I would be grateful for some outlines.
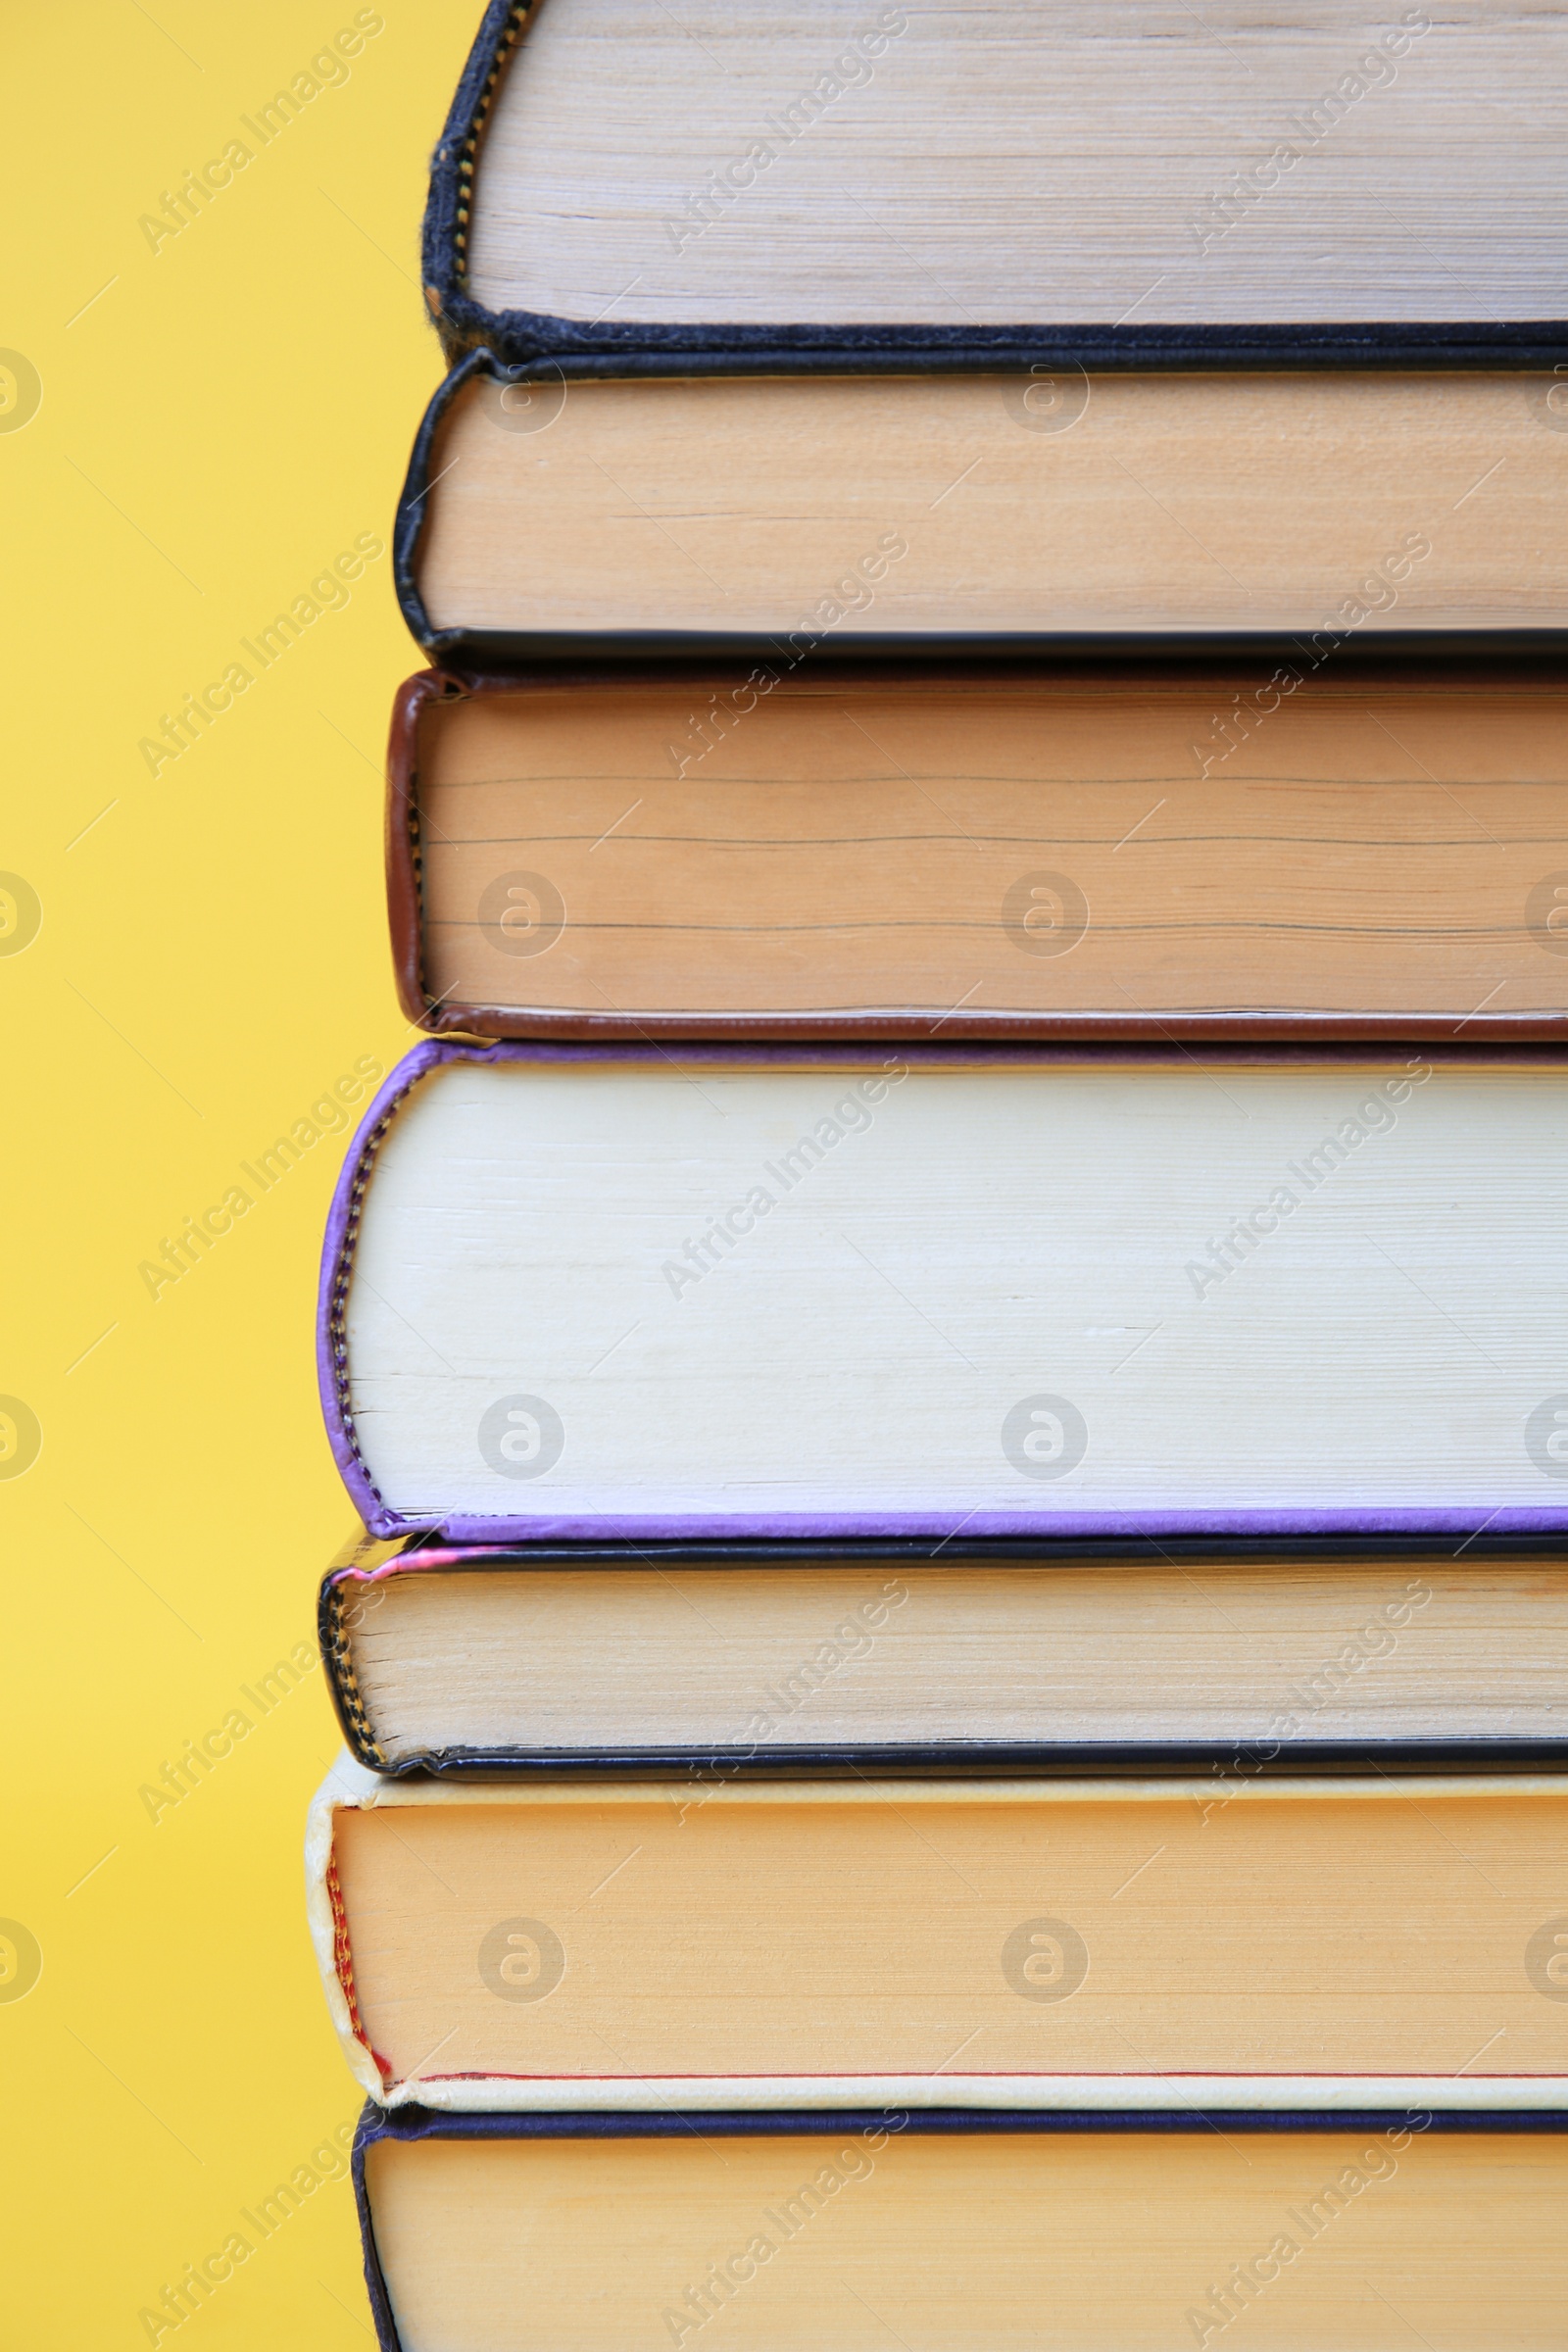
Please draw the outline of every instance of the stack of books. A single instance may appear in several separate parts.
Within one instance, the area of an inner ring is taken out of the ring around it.
[[[757,11],[632,0],[496,0],[436,152],[423,274],[452,368],[419,432],[396,533],[400,597],[432,666],[400,692],[391,728],[387,890],[401,1001],[428,1036],[387,1081],[353,1146],[326,1234],[318,1364],[330,1439],[364,1528],[322,1585],[321,1638],[349,1748],[311,1817],[308,1898],[330,2009],[368,2101],[355,2158],[370,2302],[386,2351],[1149,2352],[1224,2343],[1275,2352],[1544,2352],[1561,2342],[1568,2182],[1568,770],[1560,634],[1568,620],[1563,33],[1533,8],[1260,13],[1236,5]]]

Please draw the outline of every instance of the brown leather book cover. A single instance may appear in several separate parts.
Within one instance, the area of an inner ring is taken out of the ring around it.
[[[391,731],[386,836],[390,920],[401,1003],[423,1029],[506,1038],[1197,1040],[1560,1042],[1568,1028],[1568,779],[1561,678],[1543,666],[1338,671],[1302,651],[1299,660],[1195,673],[1170,666],[933,665],[819,670],[786,657],[743,668],[600,664],[497,676],[427,670],[400,689]]]

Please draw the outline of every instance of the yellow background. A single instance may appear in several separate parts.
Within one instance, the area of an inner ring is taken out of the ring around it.
[[[313,1631],[317,1580],[354,1521],[325,1446],[313,1383],[312,1327],[318,1241],[345,1136],[327,1136],[181,1280],[151,1298],[137,1269],[365,1054],[389,1064],[412,1041],[395,1004],[385,937],[380,853],[382,749],[393,687],[421,663],[395,609],[389,552],[180,758],[151,775],[137,746],[365,531],[387,541],[410,442],[442,364],[420,301],[416,240],[426,163],[481,13],[481,0],[386,0],[383,31],[185,229],[153,252],[138,222],[356,17],[355,0],[96,0],[7,12],[4,152],[12,192],[0,341],[37,368],[42,406],[22,429],[0,430],[7,687],[0,863],[38,893],[43,927],[25,952],[0,956],[7,1072],[0,1389],[37,1413],[43,1449],[26,1475],[0,1481],[7,1784],[0,1918],[23,1922],[43,1951],[35,1988],[0,2005],[6,2132],[4,2341],[29,2352],[147,2343],[139,2313],[357,2112],[358,2099],[329,2030],[304,1927],[300,1852],[305,1802],[337,1746],[319,1673],[287,1695],[183,1801],[152,1819],[138,1791]],[[317,2191],[164,2345],[356,2348],[370,2343],[349,2186]]]

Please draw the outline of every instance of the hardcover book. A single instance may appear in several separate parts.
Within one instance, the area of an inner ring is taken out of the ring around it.
[[[580,375],[557,363],[516,373],[479,350],[461,363],[437,392],[418,434],[398,518],[394,565],[405,618],[433,659],[470,668],[665,653],[796,666],[882,653],[1059,649],[1149,660],[1151,636],[1168,650],[1344,665],[1355,655],[1555,646],[1568,614],[1568,435],[1554,407],[1568,384],[1503,369],[1086,372],[1045,368],[967,372]]]
[[[686,1773],[698,1787],[754,1772],[1208,1770],[1226,1787],[1276,1769],[1568,1763],[1568,1566],[1559,1550],[1488,1555],[1486,1535],[1456,1558],[1369,1550],[1360,1557],[1223,1555],[1212,1545],[1129,1545],[1120,1558],[1089,1545],[973,1545],[961,1535],[931,1557],[912,1545],[517,1547],[494,1550],[357,1541],[322,1583],[319,1644],[345,1736],[358,1761],[379,1772],[517,1775]]]
[[[401,1002],[410,1018],[437,1032],[525,1037],[982,1036],[1518,1040],[1561,1037],[1568,951],[1568,774],[1561,681],[1536,670],[1337,675],[1299,650],[1274,670],[1103,672],[931,666],[821,674],[775,660],[748,670],[630,674],[611,666],[500,678],[426,671],[400,690],[390,733],[387,891]]]
[[[309,1827],[310,1918],[330,2010],[356,2077],[378,2102],[468,2110],[853,2105],[1109,2108],[1357,2108],[1378,2100],[1465,2109],[1556,2109],[1568,2102],[1568,2010],[1556,1992],[1568,1947],[1559,1860],[1568,1824],[1568,1780],[1561,1775],[1273,1780],[896,1780],[483,1784],[384,1780],[343,1761],[319,1792]]]
[[[688,2347],[718,2337],[739,2352],[884,2352],[889,2342],[931,2352],[972,2352],[977,2344],[1054,2352],[1152,2352],[1239,2341],[1274,2352],[1380,2352],[1406,2339],[1446,2352],[1506,2342],[1512,2352],[1557,2352],[1568,2270],[1560,2213],[1568,2187],[1567,2117],[1399,2109],[1369,2089],[1357,2114],[1237,2114],[1199,2108],[1152,2116],[832,2109],[786,2117],[739,2113],[451,2116],[365,2109],[353,2160],[369,2292],[382,2352],[625,2352],[630,2345]]]
[[[1003,1537],[1423,1537],[1433,1541],[1568,1534],[1568,1407],[1559,1349],[1566,1266],[1561,1165],[1568,1066],[1543,1052],[1290,1054],[1183,1049],[589,1047],[439,1041],[416,1047],[376,1095],[343,1170],[324,1244],[318,1366],[328,1432],[359,1515],[377,1537],[439,1529],[454,1543]]]
[[[1167,0],[1104,8],[1080,0],[1029,12],[969,0],[935,11],[808,0],[784,16],[698,1],[671,12],[650,0],[497,0],[487,11],[434,159],[424,240],[425,299],[452,350],[486,341],[509,359],[667,365],[672,352],[709,367],[965,365],[997,355],[1162,364],[1469,364],[1561,356],[1568,217],[1558,160],[1568,127],[1568,80],[1556,20],[1539,7],[1470,0],[1378,17],[1343,4],[1257,9],[1216,0],[1200,14]]]

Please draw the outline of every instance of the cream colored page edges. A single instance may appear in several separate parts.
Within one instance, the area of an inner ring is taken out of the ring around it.
[[[767,2100],[781,2079],[904,2084],[901,2096],[962,2102],[966,2079],[1188,2076],[1288,2078],[1460,2079],[1510,2103],[1520,2077],[1563,2087],[1568,2021],[1529,1975],[1533,1942],[1555,1914],[1565,1797],[1555,1784],[1487,1780],[1344,1789],[1335,1783],[1274,1789],[1210,1781],[1115,1793],[1026,1784],[951,1788],[935,1801],[904,1783],[717,1792],[699,1782],[630,1791],[445,1793],[436,1801],[340,1814],[334,1841],[365,2032],[393,2077],[625,2080],[727,2077]],[[1018,1991],[1029,1925],[1047,1928],[1062,1995]],[[507,1926],[524,1933],[545,1993],[509,1995]]]
[[[389,1761],[437,1747],[751,1746],[958,1740],[1312,1740],[1562,1736],[1568,1681],[1568,1572],[1561,1563],[1359,1562],[1251,1566],[1214,1560],[1182,1566],[855,1566],[773,1569],[399,1574],[354,1592],[346,1610],[357,1686]]]
[[[1568,310],[1559,156],[1568,127],[1559,26],[1547,8],[1463,1],[1439,11],[1217,1],[1196,17],[1169,0],[1005,9],[974,0],[904,10],[857,0],[811,0],[784,15],[702,2],[673,16],[651,0],[545,0],[502,87],[480,160],[469,288],[483,304],[579,318],[679,322],[1161,323],[1544,319]]]
[[[371,1178],[347,1308],[349,1385],[359,1442],[378,1491],[396,1509],[504,1515],[975,1511],[1050,1516],[1100,1508],[1462,1509],[1480,1524],[1504,1504],[1552,1505],[1562,1487],[1526,1447],[1528,1418],[1561,1388],[1559,1295],[1568,1272],[1561,1154],[1568,1088],[1555,1071],[1388,1062],[1227,1068],[1221,1082],[1197,1064],[912,1069],[893,1053],[853,1065],[685,1076],[676,1065],[447,1065],[420,1083],[395,1117]],[[495,1434],[520,1396],[556,1415],[548,1467],[512,1476]],[[694,1275],[687,1245],[760,1190],[772,1198]],[[1032,1476],[1015,1431],[1040,1410],[1062,1471]],[[1263,1230],[1222,1276],[1209,1243],[1260,1208]]]
[[[616,2352],[719,2338],[744,2352],[821,2344],[840,2352],[882,2352],[895,2340],[926,2352],[1162,2352],[1198,2337],[1188,2310],[1208,2305],[1210,2287],[1288,2234],[1298,2253],[1253,2272],[1263,2289],[1232,2300],[1233,2335],[1259,2352],[1385,2352],[1397,2340],[1388,2302],[1432,2351],[1559,2352],[1568,2260],[1560,2214],[1568,2191],[1568,2141],[1557,2135],[1409,2133],[1398,2124],[1370,2134],[1070,2134],[795,2136],[375,2145],[366,2162],[372,2220],[405,2352]],[[722,2261],[734,2284],[691,2299]],[[736,2260],[763,2234],[762,2261]]]
[[[1568,439],[1547,408],[1544,375],[1336,373],[1063,377],[1054,392],[1011,378],[942,376],[575,382],[537,408],[544,429],[520,431],[492,380],[460,391],[436,439],[417,573],[431,626],[553,632],[607,629],[766,633],[789,641],[768,659],[780,673],[818,639],[879,633],[1328,631],[1556,625],[1568,618]]]
[[[434,1002],[565,1010],[713,1013],[911,1007],[972,1019],[1001,1012],[1239,1010],[1443,1011],[1486,1019],[1559,1006],[1565,967],[1534,913],[1536,886],[1568,863],[1564,696],[1535,681],[1510,688],[1317,684],[1285,697],[1243,672],[1186,684],[906,676],[893,685],[842,684],[808,673],[760,698],[742,679],[482,694],[427,714],[418,751],[424,990]],[[493,902],[519,873],[553,894],[550,917],[516,940],[496,923]]]

